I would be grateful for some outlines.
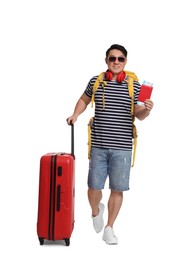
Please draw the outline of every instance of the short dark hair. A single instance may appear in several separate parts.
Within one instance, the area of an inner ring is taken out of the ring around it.
[[[111,46],[106,52],[106,57],[108,57],[110,51],[114,49],[116,49],[122,52],[125,57],[127,57],[127,50],[125,49],[126,48],[121,45],[117,44],[115,44],[111,45]]]

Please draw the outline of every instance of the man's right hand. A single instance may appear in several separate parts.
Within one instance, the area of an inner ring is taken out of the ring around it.
[[[74,124],[76,122],[77,118],[75,116],[71,116],[66,119],[68,125]]]

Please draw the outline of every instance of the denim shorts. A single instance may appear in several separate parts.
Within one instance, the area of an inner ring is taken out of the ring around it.
[[[124,191],[129,190],[129,181],[131,165],[131,159],[132,151],[124,150],[112,149],[108,149],[92,147],[91,150],[91,156],[89,164],[88,183],[88,187],[92,189],[99,190],[104,188],[107,177],[109,178],[109,189],[116,191]]]

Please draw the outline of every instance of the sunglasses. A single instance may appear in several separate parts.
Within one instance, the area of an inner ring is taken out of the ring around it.
[[[120,57],[110,56],[108,59],[109,62],[115,62],[117,58],[118,61],[123,63],[124,62],[126,58],[124,57]]]

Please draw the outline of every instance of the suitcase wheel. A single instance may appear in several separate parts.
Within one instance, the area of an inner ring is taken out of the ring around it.
[[[40,237],[39,238],[40,245],[43,245],[44,243],[44,238]]]
[[[69,246],[70,244],[70,239],[68,238],[63,239],[65,240],[66,246]]]

